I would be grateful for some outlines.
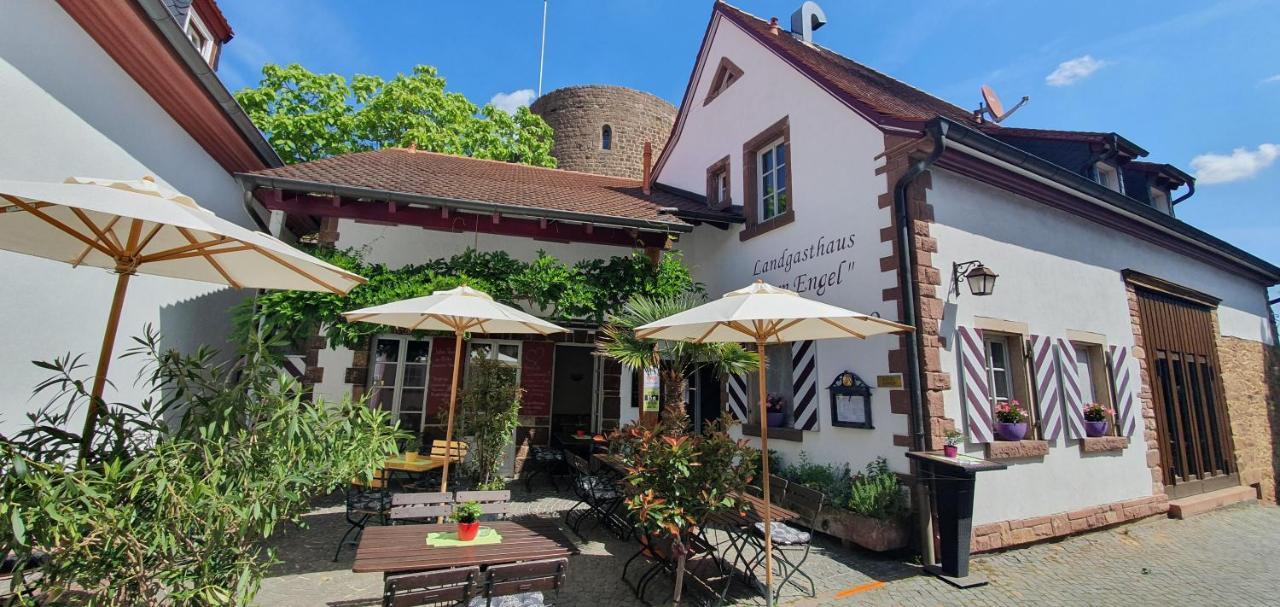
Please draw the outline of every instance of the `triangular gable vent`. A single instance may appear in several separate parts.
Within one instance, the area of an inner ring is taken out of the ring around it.
[[[708,104],[725,90],[742,77],[743,71],[736,65],[726,57],[722,57],[716,71],[707,95],[704,101],[704,106]]]

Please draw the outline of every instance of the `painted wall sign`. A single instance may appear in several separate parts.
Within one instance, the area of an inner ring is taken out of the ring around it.
[[[660,378],[657,368],[644,369],[643,376],[643,412],[658,412],[660,409]]]
[[[829,288],[841,284],[847,275],[852,273],[855,263],[854,259],[829,259],[839,254],[852,255],[856,234],[850,234],[833,238],[822,235],[808,245],[797,249],[786,247],[777,256],[755,259],[751,276],[760,277],[767,273],[780,272],[785,278],[784,282],[770,281],[780,287],[787,288],[801,294],[810,292],[818,296],[824,295]],[[798,272],[791,275],[794,268]]]
[[[887,375],[878,375],[876,379],[877,387],[882,388],[903,388],[903,379],[901,374],[889,374]]]

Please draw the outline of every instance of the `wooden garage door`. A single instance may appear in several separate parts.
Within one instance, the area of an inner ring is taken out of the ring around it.
[[[1228,423],[1223,400],[1211,308],[1158,291],[1137,288],[1140,316],[1157,422],[1166,492],[1173,498],[1237,485]]]

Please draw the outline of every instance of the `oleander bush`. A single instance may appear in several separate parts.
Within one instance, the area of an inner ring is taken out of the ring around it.
[[[215,351],[203,348],[191,355],[161,350],[159,337],[149,330],[126,355],[149,360],[141,380],[152,392],[142,403],[108,403],[84,465],[76,464],[80,438],[68,423],[88,399],[79,359],[68,356],[42,365],[54,374],[39,390],[54,395],[50,404],[31,416],[31,426],[12,437],[0,437],[0,552],[13,552],[19,565],[14,574],[15,604],[126,605],[241,605],[250,603],[276,556],[261,543],[284,522],[299,522],[314,495],[326,493],[359,477],[369,478],[403,435],[389,423],[384,413],[357,402],[326,403],[305,398],[299,385],[280,373],[263,354],[267,340],[253,339],[235,361],[219,363]],[[45,555],[38,572],[25,569],[32,555]]]

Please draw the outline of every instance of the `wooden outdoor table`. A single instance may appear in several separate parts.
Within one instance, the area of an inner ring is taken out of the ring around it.
[[[624,477],[628,475],[628,470],[625,464],[621,458],[615,455],[606,453],[594,453],[593,459],[614,472]]]
[[[558,528],[553,521],[533,521],[529,522],[495,521],[482,524],[496,530],[502,537],[502,543],[459,547],[433,547],[426,544],[427,533],[456,531],[456,524],[400,525],[372,527],[365,530],[357,550],[352,570],[357,573],[374,572],[395,573],[430,571],[458,567],[495,565],[526,561],[567,557],[578,553],[573,544]]]
[[[445,459],[421,455],[415,460],[411,462],[405,459],[404,454],[400,454],[386,459],[383,466],[373,480],[367,483],[360,479],[353,480],[353,484],[380,490],[383,486],[383,478],[390,479],[392,472],[404,472],[413,475],[420,475],[432,470],[442,468]]]

